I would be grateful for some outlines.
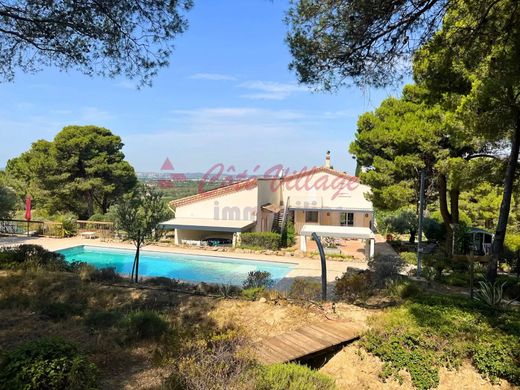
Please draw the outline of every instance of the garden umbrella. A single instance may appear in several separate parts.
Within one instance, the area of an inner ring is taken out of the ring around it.
[[[31,197],[27,195],[26,200],[25,218],[28,222],[31,220]]]

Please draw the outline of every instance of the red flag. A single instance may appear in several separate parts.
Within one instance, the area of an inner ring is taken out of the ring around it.
[[[32,197],[28,196],[26,198],[26,202],[25,219],[28,221],[32,220],[31,219],[31,198]]]

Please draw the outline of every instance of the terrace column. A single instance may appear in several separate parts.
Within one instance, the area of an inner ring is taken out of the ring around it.
[[[369,241],[369,258],[373,258],[375,253],[375,240],[374,238],[370,238]]]
[[[305,253],[306,251],[307,253],[306,237],[305,235],[300,235],[300,250]]]
[[[174,240],[175,245],[180,245],[179,233],[179,229],[175,229],[174,231],[175,235]]]

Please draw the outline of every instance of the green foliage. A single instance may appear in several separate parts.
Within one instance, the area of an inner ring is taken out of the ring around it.
[[[86,315],[84,320],[87,327],[94,328],[108,328],[116,325],[122,319],[122,315],[119,311],[115,311],[97,310],[91,312]]]
[[[345,272],[341,277],[337,277],[334,287],[335,294],[338,298],[353,302],[368,297],[373,289],[373,282],[370,273],[366,272],[351,273]]]
[[[330,378],[305,366],[291,363],[285,364],[277,364],[265,367],[261,371],[256,388],[258,390],[298,390],[302,389],[309,390],[330,390],[335,389],[334,381]]]
[[[54,221],[62,224],[64,236],[66,237],[70,237],[76,235],[77,231],[77,216],[71,213],[67,213],[63,214],[59,214],[55,216]]]
[[[265,289],[264,285],[260,287],[253,287],[247,288],[242,290],[242,295],[245,299],[253,301],[257,299],[265,290]]]
[[[279,233],[271,232],[249,232],[241,234],[241,247],[258,247],[263,249],[272,250],[279,250],[281,243],[281,236]]]
[[[399,255],[403,260],[406,263],[410,265],[417,265],[417,253],[415,252],[400,252]]]
[[[16,209],[18,202],[17,196],[13,189],[4,185],[0,184],[0,219],[8,219],[12,217]]]
[[[112,78],[119,76],[137,80],[135,85],[149,85],[160,69],[168,65],[174,47],[173,40],[187,29],[186,12],[194,5],[190,0],[169,2],[154,0],[136,7],[134,2],[124,0],[102,5],[97,3],[87,8],[75,2],[62,4],[58,7],[48,3],[43,3],[31,10],[33,4],[27,0],[20,3],[15,7],[5,6],[1,10],[5,20],[5,32],[0,37],[0,49],[1,65],[0,79],[4,82],[13,80],[18,70],[30,73],[49,67],[56,67],[63,71],[77,71],[90,76],[96,75]]]
[[[399,307],[389,309],[374,319],[371,330],[362,338],[362,345],[370,352],[381,358],[386,364],[382,377],[397,376],[399,370],[404,369],[410,373],[414,386],[421,389],[426,389],[437,386],[439,379],[439,367],[457,368],[465,358],[469,358],[482,375],[492,378],[505,378],[515,385],[520,382],[520,336],[520,314],[514,311],[500,312],[493,310],[485,310],[478,302],[462,297],[429,294],[414,294],[409,300]]]
[[[389,295],[405,299],[413,297],[421,293],[422,289],[416,283],[406,280],[394,280],[387,285],[387,290]]]
[[[398,277],[399,274],[403,269],[405,265],[404,261],[398,256],[384,255],[377,255],[370,259],[368,263],[369,268],[372,272],[371,276],[375,287],[384,287],[387,282]]]
[[[381,227],[384,231],[392,233],[403,234],[410,234],[410,242],[414,242],[416,233],[418,228],[418,218],[416,213],[410,209],[404,208],[397,211],[388,215],[381,220]]]
[[[271,273],[264,271],[250,271],[246,279],[243,283],[243,289],[258,288],[262,287],[265,288],[269,288],[273,286],[274,282],[271,278]]]
[[[293,221],[289,220],[288,219],[286,226],[286,228],[282,230],[281,237],[281,245],[279,246],[286,248],[291,247],[295,244],[296,240],[295,236],[296,236],[295,228],[294,225]]]
[[[321,300],[321,282],[304,278],[296,278],[292,283],[289,290],[289,297],[296,299],[309,300]]]
[[[49,251],[38,245],[26,244],[15,246],[16,247],[6,247],[0,248],[0,268],[7,269],[24,269],[41,268],[52,271],[69,271],[71,266],[70,265],[61,254]]]
[[[65,302],[51,302],[43,304],[40,308],[40,313],[45,316],[55,321],[64,320],[74,315],[80,314],[82,310],[81,306]]]
[[[445,240],[446,236],[446,228],[444,224],[440,221],[434,218],[428,217],[424,219],[423,226],[423,231],[425,235],[428,240],[441,242],[441,241]]]
[[[29,193],[34,197],[34,207],[47,209],[51,214],[59,212],[76,214],[82,218],[87,218],[94,214],[96,209],[104,213],[124,194],[133,188],[137,182],[134,170],[124,158],[121,138],[113,134],[107,129],[94,126],[68,126],[58,133],[52,142],[40,140],[34,143],[29,151],[23,153],[19,157],[9,160],[6,167],[6,173],[21,200]]]
[[[136,311],[128,314],[123,318],[119,324],[120,327],[124,336],[124,341],[129,342],[136,342],[144,340],[153,340],[157,341],[169,331],[169,325],[158,313],[151,311]]]
[[[89,362],[78,350],[76,346],[60,339],[41,339],[37,341],[27,343],[7,353],[0,362],[0,381],[6,389],[25,389],[29,390],[44,389],[93,389],[97,387],[97,370],[94,364]]]
[[[503,304],[504,288],[506,282],[499,283],[498,280],[492,283],[488,282],[480,281],[479,286],[475,293],[475,299],[487,305],[492,309],[496,309],[500,308]]]

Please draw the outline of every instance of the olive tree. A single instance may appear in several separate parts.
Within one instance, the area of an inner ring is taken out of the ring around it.
[[[117,228],[126,232],[127,240],[133,242],[136,248],[131,277],[135,282],[138,282],[139,263],[140,249],[144,246],[159,240],[163,232],[158,225],[170,217],[171,213],[163,199],[161,193],[154,189],[143,185],[138,185],[134,191],[129,194],[125,195],[117,205],[116,210],[116,224]]]

